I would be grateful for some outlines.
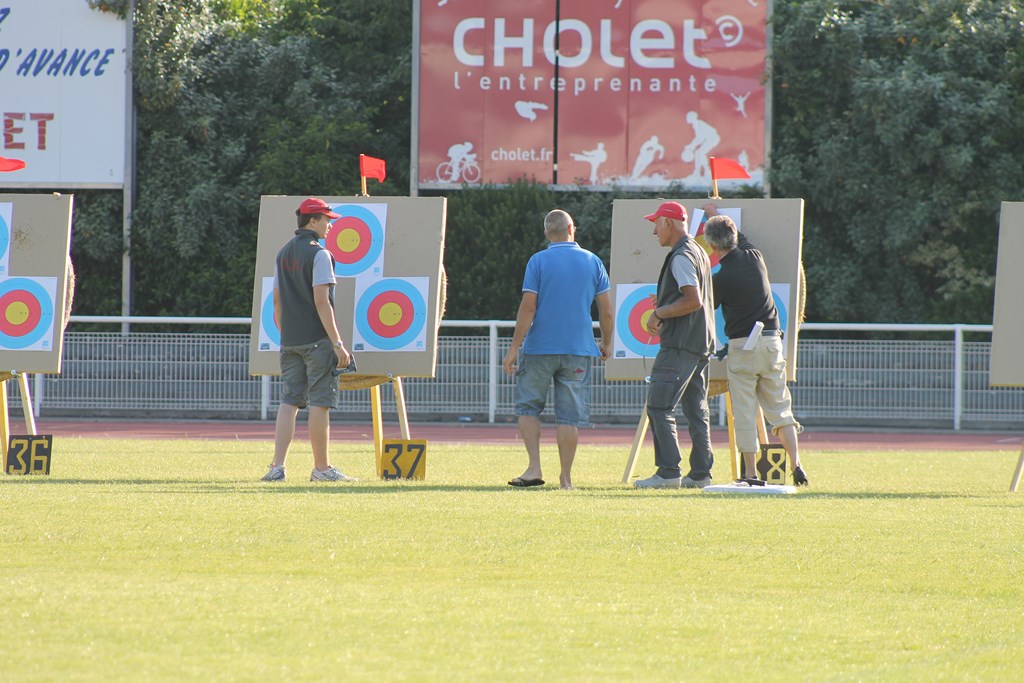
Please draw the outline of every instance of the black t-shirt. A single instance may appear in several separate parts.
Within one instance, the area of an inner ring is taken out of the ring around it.
[[[772,296],[770,284],[763,256],[750,242],[744,234],[739,233],[737,248],[722,257],[719,270],[713,277],[715,307],[721,306],[725,324],[726,336],[731,339],[747,337],[757,321],[763,322],[765,330],[776,330],[780,329],[779,318]]]

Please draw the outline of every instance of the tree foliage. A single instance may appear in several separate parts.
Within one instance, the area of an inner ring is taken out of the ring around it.
[[[776,0],[774,21],[772,186],[774,195],[806,199],[804,259],[809,283],[807,316],[809,320],[989,322],[991,311],[999,201],[1023,199],[1024,174],[1024,2],[988,0]],[[134,313],[248,316],[251,304],[259,199],[264,194],[344,195],[357,193],[359,152],[388,160],[388,181],[371,189],[376,196],[408,193],[412,30],[409,0],[137,0],[135,14],[135,99],[137,110],[137,190],[133,217]],[[611,202],[626,193],[557,192],[527,182],[450,193],[445,260],[449,318],[511,318],[515,314],[525,260],[544,245],[542,218],[553,207],[566,208],[581,227],[579,241],[608,261]],[[114,192],[77,192],[73,254],[79,274],[78,314],[116,313],[120,302],[121,204]],[[118,12],[128,3],[119,1],[91,4]]]
[[[809,284],[808,316],[810,320],[948,322],[990,322],[999,202],[1021,199],[1024,182],[1024,118],[1020,114],[1024,94],[1024,15],[1021,2],[922,0],[857,1],[803,0],[776,3],[774,78],[775,96],[772,183],[777,194],[807,198],[804,256]]]

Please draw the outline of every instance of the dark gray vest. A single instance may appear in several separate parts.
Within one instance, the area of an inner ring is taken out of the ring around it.
[[[279,322],[282,346],[293,346],[314,343],[328,336],[317,313],[313,293],[313,265],[316,254],[323,249],[316,232],[304,228],[296,230],[295,237],[280,250],[276,259],[278,279],[277,283],[281,307],[281,318]],[[334,285],[329,288],[329,298],[332,309],[334,308]]]
[[[697,275],[702,303],[702,308],[685,316],[666,318],[661,328],[660,345],[665,348],[680,349],[697,355],[706,356],[713,352],[715,331],[712,284],[710,262],[704,249],[687,235],[674,245],[665,259],[660,273],[657,291],[658,306],[665,306],[680,300],[682,296],[678,284],[672,274],[670,264],[673,256],[680,255],[691,262]]]

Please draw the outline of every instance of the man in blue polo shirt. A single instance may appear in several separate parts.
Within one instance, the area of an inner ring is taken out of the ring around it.
[[[557,209],[548,213],[544,221],[545,236],[550,242],[546,250],[533,255],[527,265],[523,286],[523,295],[510,348],[502,361],[505,372],[516,377],[516,410],[520,434],[528,453],[529,463],[524,473],[508,482],[511,487],[530,487],[543,485],[540,457],[540,416],[545,407],[548,389],[553,379],[556,434],[561,469],[560,486],[564,489],[572,489],[571,470],[578,442],[578,427],[589,427],[589,398],[591,358],[597,356],[607,360],[612,346],[613,313],[607,272],[599,257],[575,243],[576,229],[568,213]],[[597,299],[601,342],[595,343],[590,306]]]

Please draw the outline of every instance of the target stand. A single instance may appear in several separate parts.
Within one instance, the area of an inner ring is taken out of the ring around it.
[[[370,389],[372,426],[376,462],[378,475],[382,472],[382,465],[384,457],[384,447],[381,393],[380,386],[389,381],[394,392],[402,441],[407,441],[411,439],[403,387],[401,377],[386,375],[341,375],[339,387],[342,390],[356,390],[366,388]]]
[[[320,244],[332,255],[335,279],[334,315],[338,333],[361,367],[338,377],[338,390],[369,389],[377,475],[385,479],[417,479],[425,473],[426,442],[411,440],[403,382],[406,377],[434,377],[436,370],[438,329],[444,308],[443,250],[447,203],[444,197],[370,197],[363,186],[361,195],[322,197],[336,217]],[[304,200],[302,196],[265,196],[261,197],[253,292],[252,326],[250,335],[249,372],[253,375],[279,375],[280,332],[274,317],[273,297],[275,262],[281,240],[281,227],[294,221],[294,207]],[[381,385],[390,382],[394,392],[402,439],[384,439]]]
[[[1015,493],[1018,489],[1019,484],[1024,471],[1024,448],[1022,448],[1021,454],[1020,454],[1011,483],[1009,493]]]
[[[33,411],[27,375],[14,371],[0,371],[0,462],[6,462],[7,452],[10,436],[9,407],[7,381],[14,379],[18,381],[26,430],[29,435],[36,435],[37,431]]]
[[[732,404],[727,380],[710,380],[708,391],[709,398],[725,393],[731,473],[733,481],[739,480],[742,471],[741,454],[736,443]],[[703,490],[709,492],[772,495],[796,493],[795,486],[769,484],[757,486],[730,484],[707,486]],[[628,484],[633,480],[637,457],[649,427],[646,400],[634,438],[621,483]],[[762,444],[768,443],[767,432],[762,411],[759,405],[756,422],[759,440]],[[1024,452],[1022,452],[1022,463],[1024,463]]]

